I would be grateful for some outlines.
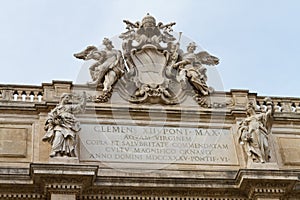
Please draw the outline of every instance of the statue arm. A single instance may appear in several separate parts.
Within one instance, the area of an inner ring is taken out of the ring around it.
[[[181,68],[186,65],[189,64],[191,64],[191,62],[187,60],[183,59],[185,60],[178,61],[180,62],[175,63],[173,67],[176,68],[178,67]]]
[[[121,52],[122,51],[116,50],[115,49],[116,53],[115,51],[116,56],[115,54],[116,58],[116,59],[114,63],[113,64],[112,68],[118,65],[120,61],[121,57],[122,59]]]
[[[118,63],[121,58],[121,51],[117,50],[117,61]]]

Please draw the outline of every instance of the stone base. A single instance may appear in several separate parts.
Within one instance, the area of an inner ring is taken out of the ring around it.
[[[248,162],[247,167],[249,169],[269,169],[278,170],[279,168],[277,163],[273,162],[260,163]]]
[[[79,163],[79,161],[78,157],[50,157],[49,159],[49,163],[62,163],[75,164]]]

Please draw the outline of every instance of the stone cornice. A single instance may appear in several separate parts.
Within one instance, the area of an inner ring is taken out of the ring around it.
[[[75,193],[79,195],[89,194],[90,195],[105,194],[108,189],[111,194],[119,195],[123,194],[131,195],[138,194],[142,189],[145,195],[149,190],[149,194],[164,194],[168,191],[168,195],[180,194],[192,196],[201,194],[204,196],[213,194],[231,196],[237,195],[241,197],[253,198],[260,195],[268,195],[280,197],[299,194],[299,191],[295,189],[296,184],[299,184],[300,170],[276,170],[254,169],[243,169],[236,171],[218,171],[200,170],[193,174],[189,173],[182,173],[182,175],[178,171],[176,176],[172,171],[167,171],[156,173],[155,172],[137,175],[133,169],[131,173],[127,173],[118,172],[114,175],[106,172],[93,165],[55,164],[38,164],[34,163],[30,165],[30,169],[21,169],[18,171],[7,173],[3,173],[11,170],[1,167],[1,184],[4,186],[0,188],[0,195],[4,196],[10,194],[18,195],[27,194],[45,196],[49,193],[55,191],[55,193]]]

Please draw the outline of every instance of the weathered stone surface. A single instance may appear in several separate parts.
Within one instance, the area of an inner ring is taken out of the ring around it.
[[[12,128],[0,127],[0,157],[24,157],[26,156],[27,148],[27,142],[28,130],[24,128]]]
[[[76,200],[76,195],[74,194],[51,194],[51,200],[59,200],[57,199],[62,200]]]
[[[280,152],[282,156],[284,164],[287,165],[300,165],[300,138],[278,138],[279,143],[280,147]]]
[[[284,98],[272,97],[276,106],[273,122],[275,129],[272,141],[278,149],[271,149],[273,161],[265,164],[255,163],[256,165],[248,166],[244,164],[247,158],[238,142],[238,136],[235,129],[237,123],[246,117],[245,101],[257,101],[257,113],[265,111],[264,98],[244,91],[236,91],[219,94],[230,100],[237,94],[241,94],[239,104],[220,109],[216,107],[202,108],[193,104],[184,104],[154,109],[153,105],[121,104],[115,104],[105,103],[101,106],[90,101],[87,102],[86,113],[77,115],[82,126],[82,130],[85,135],[81,138],[81,142],[87,142],[87,137],[96,138],[100,135],[105,137],[106,142],[112,140],[110,136],[124,140],[123,128],[139,127],[136,132],[142,132],[143,128],[165,127],[171,134],[171,128],[179,127],[178,132],[188,132],[195,129],[210,130],[225,130],[223,136],[202,136],[195,140],[199,143],[207,144],[215,138],[218,143],[225,142],[228,146],[229,150],[213,153],[214,155],[231,156],[236,159],[226,162],[193,162],[171,163],[163,159],[156,160],[168,166],[163,168],[150,160],[144,163],[130,160],[119,161],[109,165],[105,162],[96,159],[87,161],[80,159],[88,154],[79,154],[79,163],[71,162],[65,162],[63,157],[56,161],[49,159],[50,149],[40,141],[44,133],[43,127],[49,111],[55,107],[59,101],[59,97],[53,96],[45,96],[41,102],[35,101],[26,101],[1,100],[0,119],[1,123],[0,134],[7,133],[7,129],[28,129],[26,143],[27,158],[1,157],[0,178],[0,199],[49,199],[53,195],[64,193],[71,196],[75,195],[77,199],[123,198],[128,199],[158,198],[166,197],[175,199],[186,198],[193,200],[212,198],[220,200],[227,198],[228,200],[237,199],[241,200],[263,198],[278,198],[299,199],[299,150],[298,146],[299,142],[298,132],[300,125],[299,116],[295,109],[282,112],[279,103]],[[91,92],[87,86],[79,85],[72,85],[76,93]],[[112,144],[96,145],[94,151],[104,153],[103,147],[112,147]],[[47,90],[55,91],[53,84],[43,84],[43,94],[47,93]],[[108,129],[105,134],[98,134],[100,125]],[[20,90],[30,91],[30,87],[15,86]],[[106,127],[114,126],[118,127],[116,133]],[[87,130],[87,127],[98,127],[97,131]],[[300,100],[296,98],[289,101],[294,104]],[[38,87],[31,87],[35,92],[42,89]],[[87,171],[86,164],[95,166]],[[134,134],[126,140],[136,142],[136,138],[130,139]],[[121,151],[115,154],[122,155],[128,155]],[[70,83],[66,82],[66,88],[70,87]],[[162,132],[156,136],[163,136]],[[85,153],[81,149],[78,153]],[[42,163],[37,165],[29,163]],[[91,94],[97,94],[93,90]],[[157,142],[152,139],[148,141]],[[65,83],[61,83],[62,88]]]

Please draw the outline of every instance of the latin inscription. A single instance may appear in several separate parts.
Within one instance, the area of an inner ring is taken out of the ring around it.
[[[188,128],[158,127],[127,126],[115,125],[82,125],[82,129],[80,133],[80,151],[80,159],[86,161],[121,162],[171,163],[202,164],[214,164],[237,165],[237,157],[232,136],[229,130],[219,129]]]

